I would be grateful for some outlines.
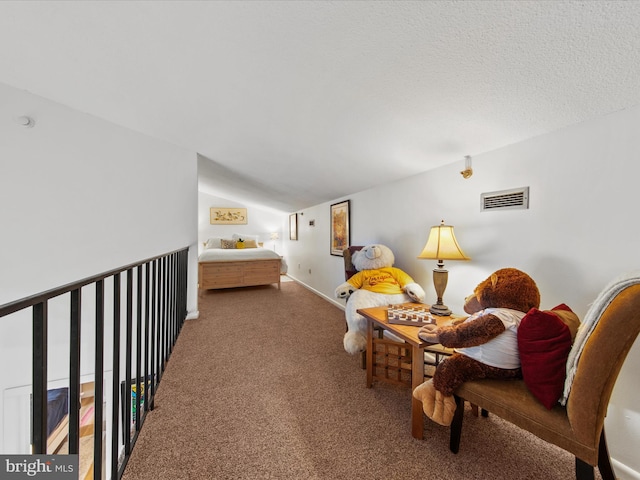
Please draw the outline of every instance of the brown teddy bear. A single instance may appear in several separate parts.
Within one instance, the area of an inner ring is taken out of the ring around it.
[[[418,334],[421,339],[431,343],[439,343],[446,347],[455,348],[455,353],[438,365],[432,378],[417,387],[413,392],[414,397],[422,402],[425,414],[435,422],[447,426],[451,424],[456,407],[453,393],[459,385],[467,381],[482,378],[498,378],[503,379],[522,378],[517,340],[517,331],[520,321],[531,308],[538,308],[540,303],[540,294],[535,282],[525,272],[512,268],[504,268],[497,271],[477,286],[473,294],[465,299],[464,311],[472,316],[447,326],[426,325],[421,328]]]

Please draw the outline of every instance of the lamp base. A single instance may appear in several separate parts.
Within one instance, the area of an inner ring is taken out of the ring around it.
[[[430,313],[440,316],[446,316],[451,315],[451,311],[447,306],[443,304],[443,295],[447,285],[448,277],[448,271],[444,267],[442,260],[438,260],[438,268],[433,270],[433,279],[438,301],[430,307]]]
[[[435,304],[430,307],[430,313],[440,316],[447,316],[451,315],[451,311],[446,305],[440,304]]]

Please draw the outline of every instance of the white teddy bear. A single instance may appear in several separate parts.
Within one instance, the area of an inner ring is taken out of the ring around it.
[[[367,323],[365,318],[357,313],[357,309],[376,307],[413,301],[421,303],[425,297],[425,292],[410,276],[400,269],[393,267],[395,259],[393,252],[386,245],[374,244],[366,246],[352,255],[352,262],[358,273],[354,274],[351,278],[336,288],[335,294],[337,298],[348,298],[345,311],[348,329],[343,340],[345,350],[351,354],[356,354],[366,349],[366,341]]]

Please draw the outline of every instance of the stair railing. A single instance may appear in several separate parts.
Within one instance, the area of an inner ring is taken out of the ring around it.
[[[153,410],[156,391],[186,316],[188,247],[93,276],[0,306],[0,321],[12,314],[31,310],[32,326],[31,454],[52,454],[47,451],[48,427],[48,343],[49,301],[55,297],[68,296],[70,304],[69,313],[68,440],[68,454],[79,454],[81,430],[80,420],[81,400],[81,353],[93,349],[94,355],[93,479],[99,480],[103,478],[120,479],[148,411]],[[105,364],[105,340],[112,344],[111,387],[111,398],[104,398]],[[83,318],[82,306],[83,288],[86,296],[87,289],[91,289],[95,299],[95,313],[92,319]],[[81,328],[86,321],[95,321],[95,344],[82,345]],[[105,331],[105,304],[112,302],[112,332]],[[111,414],[109,421],[105,417],[105,405]],[[111,287],[105,295],[105,284]],[[110,432],[109,438],[103,438],[106,432]]]

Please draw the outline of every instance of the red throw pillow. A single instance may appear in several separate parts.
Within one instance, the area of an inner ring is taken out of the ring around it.
[[[552,310],[562,311],[565,316],[568,310],[577,320],[577,316],[565,305],[561,305],[550,311],[543,311],[533,308],[522,318],[518,331],[518,344],[524,382],[532,394],[548,409],[552,409],[562,395],[566,373],[566,363],[572,344],[572,337],[569,327]]]

